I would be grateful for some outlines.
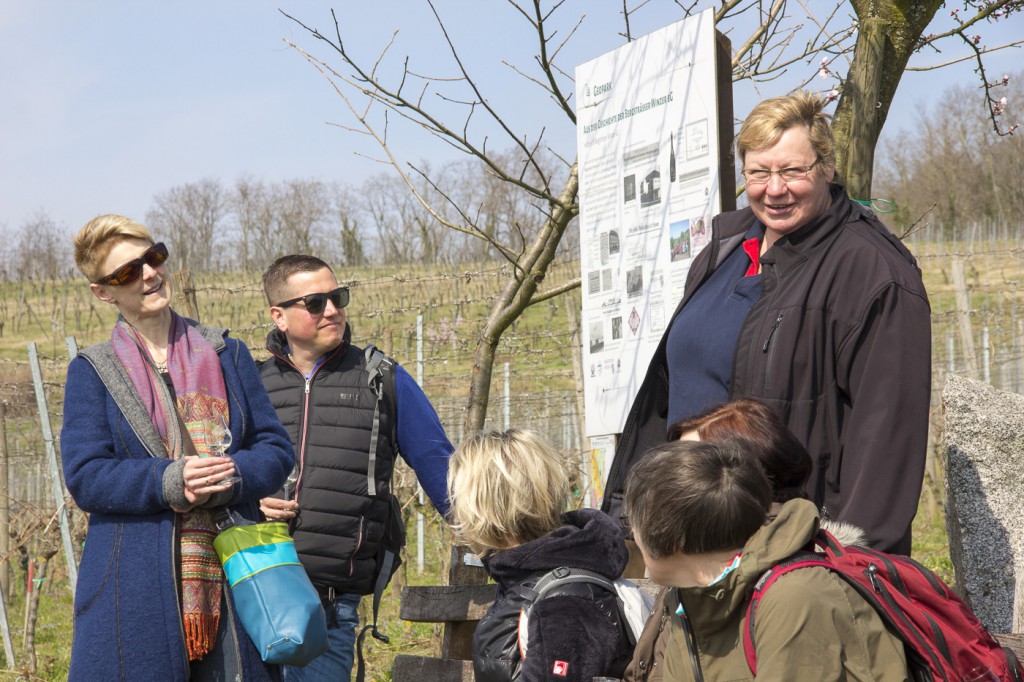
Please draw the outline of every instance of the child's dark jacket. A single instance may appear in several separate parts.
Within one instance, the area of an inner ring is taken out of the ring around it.
[[[617,624],[615,594],[588,584],[574,584],[537,602],[529,617],[529,648],[525,663],[519,655],[518,630],[520,611],[524,603],[517,587],[534,582],[548,571],[561,566],[585,569],[599,573],[613,580],[620,576],[627,562],[628,554],[619,528],[608,516],[596,510],[577,510],[563,516],[565,525],[543,537],[515,548],[499,552],[484,560],[489,575],[498,583],[496,602],[477,626],[473,642],[475,678],[479,682],[555,680],[559,682],[589,681],[594,677],[613,673],[618,677],[631,650],[624,628]],[[620,670],[613,670],[618,661]]]

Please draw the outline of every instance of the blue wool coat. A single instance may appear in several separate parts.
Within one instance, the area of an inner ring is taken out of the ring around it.
[[[74,635],[69,680],[188,681],[189,673],[179,601],[178,539],[172,503],[184,503],[181,476],[184,460],[171,461],[126,374],[111,362],[109,343],[85,349],[69,366],[65,391],[64,422],[61,436],[64,477],[76,505],[91,515],[79,571],[74,610]],[[219,355],[227,393],[233,443],[230,451],[242,481],[203,506],[226,504],[246,518],[258,519],[258,500],[279,490],[295,463],[290,442],[265,393],[249,351],[241,342],[226,337],[226,330],[198,327]],[[227,647],[245,681],[274,679],[277,671],[266,667],[240,625],[227,593],[229,607],[222,617],[240,646]]]

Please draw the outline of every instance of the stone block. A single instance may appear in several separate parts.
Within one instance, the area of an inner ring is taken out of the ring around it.
[[[943,444],[946,493],[946,520],[957,590],[991,632],[1013,632],[1017,575],[1024,575],[1024,432],[1024,396],[995,389],[978,381],[950,375],[943,390]]]

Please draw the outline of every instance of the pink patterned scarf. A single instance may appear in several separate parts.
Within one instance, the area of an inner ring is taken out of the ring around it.
[[[222,371],[217,354],[207,340],[181,317],[172,311],[166,365],[177,397],[174,402],[138,331],[121,316],[114,328],[111,341],[113,349],[127,372],[165,445],[169,458],[175,460],[186,455],[182,437],[190,437],[199,455],[209,455],[210,435],[222,416],[227,422],[228,402]],[[178,515],[181,563],[180,570],[183,619],[189,660],[199,660],[213,649],[219,624],[223,571],[212,543],[216,532],[210,511],[197,508]],[[179,412],[189,434],[181,433],[174,410]]]

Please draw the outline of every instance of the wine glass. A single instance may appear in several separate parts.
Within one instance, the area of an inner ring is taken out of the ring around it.
[[[284,496],[285,501],[294,499],[296,491],[298,476],[298,467],[297,465],[292,469],[283,486]]]
[[[212,455],[219,456],[225,456],[233,441],[233,438],[229,426],[225,417],[222,415],[217,418],[216,423],[210,433],[210,438],[207,443],[209,449]],[[217,484],[237,483],[241,481],[241,477],[236,473],[220,480]]]

